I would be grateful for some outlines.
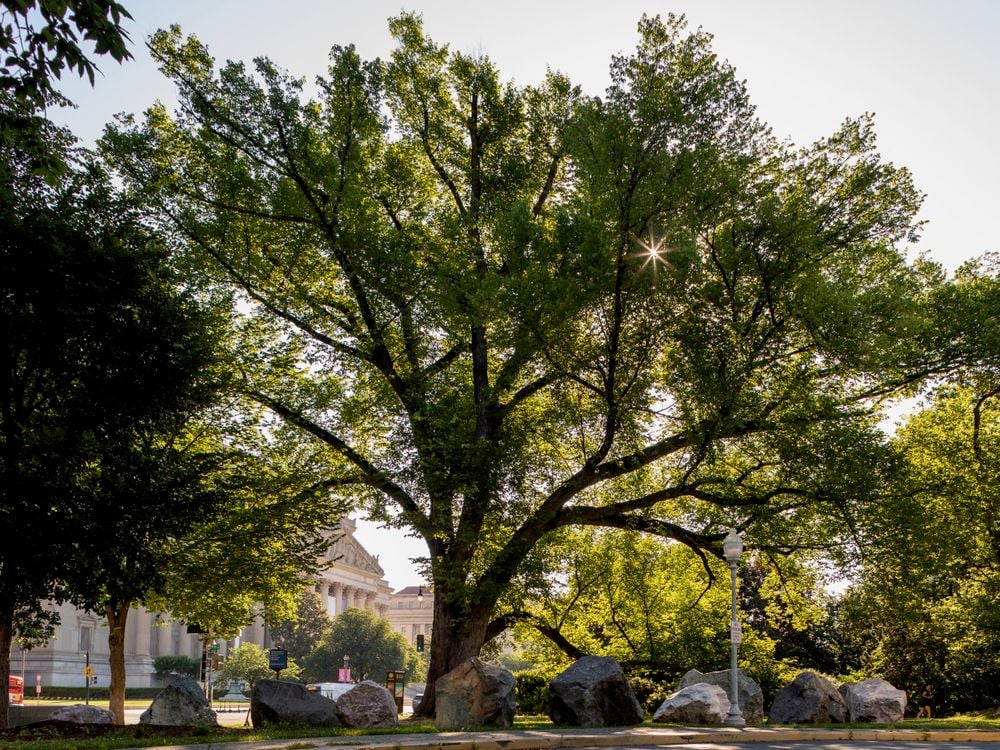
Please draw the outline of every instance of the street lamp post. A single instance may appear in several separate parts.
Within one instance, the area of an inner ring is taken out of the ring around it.
[[[737,616],[737,568],[740,557],[743,551],[743,544],[742,539],[735,528],[730,528],[728,533],[724,540],[723,547],[724,556],[730,567],[731,579],[731,630],[730,634],[731,646],[731,663],[730,706],[728,714],[723,723],[727,726],[742,727],[746,724],[739,706],[738,683],[737,648],[742,639],[741,626]]]

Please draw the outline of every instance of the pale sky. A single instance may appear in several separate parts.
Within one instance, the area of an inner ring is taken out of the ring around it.
[[[354,43],[363,58],[386,57],[392,46],[385,19],[403,9],[422,12],[427,34],[459,51],[486,54],[497,64],[503,78],[523,84],[538,83],[548,67],[563,71],[588,94],[601,94],[608,81],[608,64],[613,53],[628,53],[637,43],[636,24],[642,14],[685,13],[692,27],[702,26],[715,36],[714,48],[747,82],[752,101],[777,136],[804,145],[833,132],[846,117],[874,111],[882,157],[912,170],[918,188],[927,194],[921,217],[928,221],[918,248],[952,270],[964,260],[1000,247],[994,236],[994,213],[1000,192],[1000,0],[660,0],[575,1],[535,0],[426,0],[422,4],[368,0],[122,0],[136,20],[128,24],[135,59],[122,66],[107,60],[98,61],[104,73],[93,87],[67,76],[61,88],[80,108],[50,113],[54,120],[69,127],[86,143],[92,143],[115,112],[140,112],[157,99],[172,103],[172,87],[151,64],[143,43],[151,33],[174,22],[200,38],[219,61],[266,56],[293,74],[311,79],[325,71],[329,47]],[[360,520],[357,537],[381,562],[394,589],[419,583],[407,558],[427,553],[420,542],[381,531]]]

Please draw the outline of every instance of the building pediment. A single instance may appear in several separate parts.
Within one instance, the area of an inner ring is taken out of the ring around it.
[[[370,554],[353,535],[353,522],[349,526],[343,523],[339,532],[340,536],[331,546],[328,552],[328,559],[342,565],[354,568],[384,578],[385,573],[378,560],[378,556]]]

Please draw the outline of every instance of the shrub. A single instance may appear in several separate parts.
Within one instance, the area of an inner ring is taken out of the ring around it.
[[[154,664],[155,675],[157,679],[162,679],[172,673],[186,675],[190,676],[196,679],[200,676],[200,659],[184,655],[165,655],[154,658]]]
[[[548,687],[552,676],[543,670],[535,669],[513,672],[515,683],[515,692],[517,699],[517,710],[520,715],[546,715],[547,709],[548,695],[549,691]]]

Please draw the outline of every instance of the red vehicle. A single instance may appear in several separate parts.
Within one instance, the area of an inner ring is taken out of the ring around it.
[[[9,701],[10,705],[23,705],[24,695],[24,679],[18,676],[9,675],[8,687]]]

